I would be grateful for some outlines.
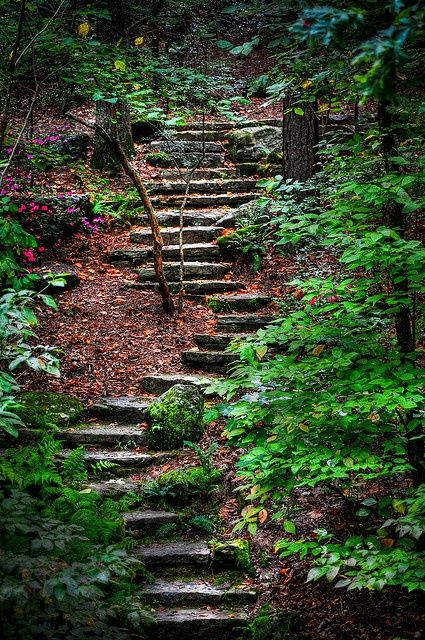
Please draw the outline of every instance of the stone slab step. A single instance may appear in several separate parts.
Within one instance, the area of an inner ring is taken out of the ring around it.
[[[140,265],[145,263],[153,258],[153,252],[151,248],[139,248],[137,249],[116,249],[109,252],[108,257],[109,262],[122,265]],[[184,244],[184,256],[187,261],[198,261],[200,260],[208,262],[212,260],[220,260],[221,256],[219,246],[209,243]],[[163,247],[162,252],[163,261],[168,262],[178,260],[180,253],[179,245],[168,245]]]
[[[209,180],[191,180],[189,194],[195,193],[206,194],[242,193],[256,191],[256,179],[243,178],[239,179]],[[175,194],[186,193],[187,183],[181,180],[180,181],[154,182],[146,182],[145,185],[153,194]]]
[[[191,141],[202,142],[205,138],[205,141],[214,141],[220,138],[220,134],[218,131],[205,129],[204,131],[202,128],[198,130],[189,130],[179,131],[175,130],[169,133],[172,140],[178,140]]]
[[[228,131],[232,129],[259,126],[282,126],[282,118],[262,118],[264,119],[252,120],[248,120],[237,122],[233,122],[228,120],[220,121],[219,120],[206,123],[206,128],[210,131]],[[193,131],[202,130],[203,126],[202,120],[199,122],[190,122],[177,128],[176,131],[192,130]]]
[[[166,606],[178,607],[179,606],[201,606],[205,605],[218,606],[224,602],[228,605],[237,604],[249,604],[256,601],[257,595],[256,591],[239,587],[214,586],[204,580],[185,581],[157,579],[153,584],[147,585],[143,588],[142,595],[143,600],[149,603],[157,603]]]
[[[161,526],[171,523],[178,523],[180,519],[179,514],[173,512],[145,510],[146,511],[138,511],[123,513],[122,515],[126,529],[132,532],[136,532],[143,535],[147,535],[155,533]]]
[[[276,316],[268,315],[245,314],[241,315],[225,315],[218,317],[216,326],[217,330],[227,332],[252,332],[264,327],[269,323],[276,319]]]
[[[206,295],[217,292],[235,291],[243,289],[245,287],[244,283],[228,280],[218,281],[201,280],[197,281],[184,281],[183,284],[185,291],[185,295],[188,300],[192,300],[203,305],[206,301]],[[159,292],[159,287],[157,282],[149,281],[144,282],[124,281],[123,288],[145,290],[154,290]],[[179,282],[168,282],[172,294],[178,293],[179,289]]]
[[[224,373],[228,371],[229,367],[239,361],[239,355],[232,353],[228,353],[224,351],[201,351],[196,348],[191,350],[183,351],[181,354],[182,363],[188,366],[210,372],[217,372]]]
[[[117,422],[110,422],[106,423],[95,423],[87,424],[82,427],[63,429],[56,433],[55,437],[63,442],[65,446],[76,445],[113,446],[120,446],[131,445],[133,448],[146,445],[147,440],[146,431],[140,428],[136,425],[126,424],[121,424]]]
[[[145,453],[130,451],[86,451],[84,456],[86,467],[90,470],[92,466],[98,462],[109,462],[114,464],[115,466],[108,469],[100,470],[98,472],[112,473],[114,475],[119,475],[123,469],[135,469],[144,468],[153,465],[160,465],[174,456],[174,452],[149,452]],[[60,460],[66,458],[71,452],[67,450],[63,450],[55,457]]]
[[[248,624],[248,616],[244,612],[237,610],[182,609],[167,609],[154,614],[154,623],[150,628],[156,640],[205,640],[215,636],[219,640],[230,640],[240,635],[241,629]]]
[[[189,261],[184,263],[184,276],[186,280],[213,280],[223,278],[230,270],[230,265],[223,263],[211,263],[207,261],[203,262]],[[170,281],[178,281],[179,277],[180,264],[177,262],[169,262],[164,264],[164,270],[166,278]],[[150,282],[155,281],[155,270],[150,267],[137,270],[138,276],[138,280],[142,282]]]
[[[200,208],[193,210],[184,210],[184,226],[211,226],[217,222],[220,218],[229,213],[229,209],[214,208],[213,210]],[[172,209],[170,210],[157,213],[158,222],[161,227],[168,227],[179,226],[179,210]],[[138,216],[134,219],[134,223],[145,227],[149,227],[149,222],[147,216]]]
[[[205,304],[205,295],[217,292],[235,291],[240,290],[245,288],[245,284],[240,282],[228,280],[214,281],[216,280],[196,280],[194,281],[184,281],[183,284],[187,298],[195,301],[201,304]],[[145,283],[126,281],[124,285],[128,288],[145,289],[152,289],[159,291],[158,283],[149,281]],[[174,294],[179,291],[179,282],[169,282],[170,291]]]
[[[151,394],[160,395],[176,384],[182,384],[193,385],[202,388],[206,387],[211,383],[211,379],[207,377],[194,375],[182,374],[153,374],[142,377],[142,387],[145,392]]]
[[[191,244],[208,243],[216,239],[224,231],[224,227],[212,226],[187,226],[183,228],[183,242],[186,244]],[[138,229],[130,232],[130,239],[132,243],[140,244],[151,245],[153,240],[152,232],[148,229]],[[161,228],[161,236],[165,245],[173,245],[178,244],[180,231],[178,227]]]
[[[174,566],[189,565],[191,566],[208,565],[211,559],[211,553],[207,544],[202,542],[188,542],[184,541],[182,542],[156,543],[156,544],[141,546],[132,548],[132,554],[136,556],[149,567]]]
[[[209,154],[219,154],[223,151],[222,147],[219,143],[206,141],[205,144],[201,141],[181,140],[177,140],[164,140],[154,141],[149,145],[152,152],[162,151],[171,154],[179,153],[180,154],[202,153]]]
[[[204,167],[207,168],[221,168],[225,167],[225,157],[224,153],[208,153],[204,154],[196,152],[179,153],[174,151],[169,157],[171,166],[178,168],[189,168],[191,169],[196,166],[198,168]]]
[[[145,416],[146,410],[151,402],[147,398],[131,396],[122,396],[120,397],[105,397],[99,399],[87,409],[87,413],[91,416],[138,423],[143,421]]]
[[[243,338],[245,334],[230,334],[198,334],[193,337],[195,342],[200,349],[205,349],[215,351],[221,351],[225,350],[234,339]]]
[[[208,179],[212,179],[235,178],[239,177],[239,170],[235,167],[208,168],[202,168],[196,169],[192,177],[195,180]],[[176,169],[165,169],[160,172],[160,178],[172,180],[172,179],[179,180],[187,173],[183,170],[183,174]]]
[[[139,493],[141,486],[140,482],[132,480],[129,478],[112,478],[114,479],[102,480],[95,482],[91,482],[85,483],[84,487],[98,493],[102,496],[106,497],[119,497],[130,492]]]
[[[239,193],[221,194],[213,195],[195,194],[189,195],[186,202],[186,206],[191,208],[204,207],[227,206],[232,208],[259,198],[258,192],[250,192],[248,193]],[[165,195],[152,198],[153,207],[160,208],[175,206],[179,206],[183,203],[184,195]]]
[[[239,295],[227,296],[213,296],[208,298],[207,302],[208,306],[215,313],[236,311],[234,312],[255,311],[266,306],[271,303],[272,299],[270,296],[258,294],[237,294]]]

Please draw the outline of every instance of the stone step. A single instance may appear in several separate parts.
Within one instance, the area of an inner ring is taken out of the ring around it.
[[[97,493],[104,497],[119,497],[131,492],[136,493],[140,493],[141,483],[130,478],[112,478],[114,479],[102,480],[95,482],[89,482],[84,485],[85,488]]]
[[[142,597],[145,602],[167,606],[201,606],[205,605],[218,606],[224,602],[229,606],[233,604],[249,604],[255,602],[257,595],[256,591],[239,587],[214,586],[204,580],[200,579],[191,581],[169,580],[157,579],[153,584],[147,585],[143,588]]]
[[[89,471],[95,463],[102,462],[110,462],[116,466],[98,470],[97,474],[104,473],[110,473],[114,475],[120,475],[123,470],[137,469],[144,468],[153,465],[160,465],[174,456],[174,452],[149,452],[143,453],[136,451],[115,451],[85,451],[84,458],[86,466]],[[70,455],[71,450],[62,450],[55,458],[58,460],[62,460]]]
[[[157,532],[160,527],[166,524],[174,523],[178,523],[180,519],[179,514],[173,512],[145,510],[146,511],[137,511],[125,513],[122,514],[125,526],[128,531],[142,535],[149,535]]]
[[[194,194],[187,196],[186,206],[190,208],[223,206],[234,207],[244,204],[253,200],[258,199],[259,194],[254,192],[249,193],[206,195],[202,194],[198,195]],[[170,195],[166,196],[159,196],[152,198],[152,203],[155,208],[163,208],[182,205],[184,199],[184,195]]]
[[[205,295],[217,292],[236,291],[245,288],[244,284],[239,282],[228,280],[215,281],[213,280],[201,280],[197,281],[184,281],[183,284],[185,290],[185,294],[188,299],[193,300],[200,304],[205,304]],[[159,287],[157,282],[150,281],[144,282],[125,281],[124,288],[131,288],[143,290],[154,290],[159,292]],[[179,292],[179,282],[169,282],[170,291],[174,294]]]
[[[139,248],[135,249],[117,249],[110,251],[107,255],[109,262],[119,265],[141,265],[153,260],[153,250],[150,248]],[[211,243],[195,243],[184,245],[184,259],[190,262],[199,261],[209,262],[213,260],[221,260],[220,248],[216,245]],[[162,257],[164,262],[172,262],[179,259],[180,253],[180,249],[178,245],[168,245],[163,247],[162,252]]]
[[[150,145],[150,150],[153,152],[162,151],[171,154],[189,154],[196,153],[201,154],[205,152],[205,154],[219,154],[223,152],[221,144],[214,142],[208,142],[185,140],[161,140],[157,141],[153,141]]]
[[[92,423],[79,427],[62,429],[55,434],[55,438],[61,440],[65,446],[78,445],[111,446],[128,446],[137,447],[146,445],[147,440],[146,431],[136,425],[128,424],[121,424],[117,422],[108,422],[106,423]]]
[[[215,313],[226,312],[246,312],[258,310],[270,304],[272,300],[270,296],[259,294],[237,294],[239,295],[225,296],[212,296],[208,298],[207,303],[208,307]]]
[[[195,170],[191,178],[195,180],[212,179],[217,179],[235,178],[239,177],[239,170],[235,167],[207,168],[200,168]],[[160,179],[177,180],[185,179],[187,173],[184,169],[181,173],[176,169],[164,169],[160,171]]]
[[[187,153],[180,153],[174,152],[169,155],[169,160],[172,167],[181,168],[199,168],[203,167],[208,168],[220,168],[225,167],[225,157],[224,153],[208,153],[204,154],[195,152]]]
[[[149,399],[133,396],[123,396],[119,397],[104,397],[99,399],[87,409],[88,415],[107,419],[139,423],[144,421],[146,410],[150,403]]]
[[[185,209],[183,221],[185,226],[211,226],[214,224],[221,218],[229,213],[229,209],[205,209],[199,208],[194,210],[189,210]],[[178,209],[170,210],[157,213],[158,222],[161,227],[168,227],[179,226],[180,213]],[[145,227],[149,227],[149,222],[147,217],[142,215],[134,217],[134,223]]]
[[[220,121],[207,122],[205,126],[209,131],[228,131],[232,129],[259,126],[282,126],[282,118],[262,118],[264,119],[250,120],[246,120],[238,122],[233,122],[228,120]],[[198,131],[203,129],[203,124],[201,120],[200,122],[190,122],[175,129],[177,131],[185,131],[189,130],[194,131]]]
[[[200,349],[203,349],[215,351],[224,351],[234,339],[244,338],[246,334],[232,334],[198,334],[193,336],[195,342]]]
[[[230,265],[224,263],[196,262],[189,261],[184,263],[184,276],[186,280],[200,280],[219,279],[224,277],[230,270]],[[179,280],[180,263],[176,262],[166,262],[164,265],[164,271],[166,278],[170,281],[175,282]],[[141,269],[137,270],[138,276],[138,280],[142,282],[155,282],[155,270],[151,267]]]
[[[183,228],[183,242],[187,244],[210,243],[223,233],[225,227],[211,226],[187,226]],[[153,238],[150,229],[139,229],[130,232],[130,239],[132,243],[148,245],[152,244]],[[161,235],[164,245],[175,245],[179,243],[180,229],[177,227],[161,228]]]
[[[149,628],[156,640],[210,640],[214,636],[220,640],[230,640],[240,636],[241,629],[248,625],[248,617],[244,612],[237,610],[181,609],[165,609],[154,614],[154,623]]]
[[[220,316],[218,317],[216,326],[217,330],[227,332],[252,332],[264,327],[269,323],[276,319],[276,316],[268,315],[244,314],[242,315],[232,315]]]
[[[132,548],[132,554],[149,567],[176,566],[191,566],[208,565],[211,559],[211,553],[207,544],[202,542],[188,542],[184,541],[182,542],[156,543],[151,545],[146,545]]]
[[[239,355],[232,353],[228,353],[224,351],[201,351],[196,348],[184,351],[181,354],[182,363],[188,366],[210,372],[226,373],[231,365],[232,365],[239,361]]]
[[[176,384],[181,384],[194,385],[200,388],[206,388],[211,382],[211,378],[197,375],[177,374],[171,373],[173,374],[153,374],[142,377],[141,381],[143,390],[147,393],[158,395],[162,394]]]
[[[205,129],[204,131],[202,128],[198,130],[191,130],[177,131],[179,130],[170,131],[170,137],[174,140],[193,141],[197,142],[208,141],[214,141],[219,140],[221,136],[218,131]]]
[[[191,180],[189,194],[197,193],[202,194],[214,194],[241,193],[256,191],[256,187],[257,179],[243,178],[239,179],[209,180]],[[178,194],[186,192],[187,184],[181,180],[180,181],[154,182],[146,182],[145,186],[149,189],[152,194]]]

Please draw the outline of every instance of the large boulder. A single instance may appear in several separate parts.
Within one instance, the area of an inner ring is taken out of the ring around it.
[[[48,428],[53,426],[60,427],[66,427],[75,424],[80,418],[83,413],[84,408],[80,400],[71,395],[52,392],[30,391],[20,393],[16,400],[19,405],[15,412],[18,414],[27,427],[39,429]]]
[[[239,163],[248,163],[257,162],[268,158],[271,154],[280,152],[282,149],[282,131],[280,127],[266,126],[259,126],[255,127],[249,127],[232,131],[229,135],[228,154],[232,161]]]
[[[204,402],[202,394],[195,386],[178,384],[172,387],[150,405],[146,412],[146,421],[148,425],[148,442],[153,449],[162,450],[179,448],[183,446],[184,441],[197,442],[202,436],[204,429],[203,417],[204,409]]]

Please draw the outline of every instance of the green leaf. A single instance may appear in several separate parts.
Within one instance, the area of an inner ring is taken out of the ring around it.
[[[291,521],[286,520],[283,524],[283,527],[286,532],[295,535],[296,533],[296,525]]]

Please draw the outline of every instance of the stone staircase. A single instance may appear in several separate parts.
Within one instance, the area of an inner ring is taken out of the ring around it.
[[[178,525],[188,520],[188,509],[180,508],[177,503],[176,507],[168,510],[152,508],[130,511],[122,514],[127,534],[136,540],[129,552],[143,562],[154,577],[153,583],[140,586],[140,599],[152,619],[144,635],[133,634],[134,639],[144,638],[167,639],[209,638],[211,633],[224,640],[239,637],[258,595],[236,563],[216,566],[214,551],[204,538],[208,535],[177,533],[174,540],[161,542],[160,529],[166,525]],[[86,424],[71,428],[62,428],[56,436],[70,449],[61,451],[61,457],[66,456],[71,448],[82,445],[86,447],[85,459],[89,473],[92,464],[100,460],[114,463],[115,467],[103,469],[101,478],[89,478],[85,487],[112,498],[131,492],[141,495],[144,482],[137,477],[149,468],[150,473],[157,474],[165,463],[179,453],[175,451],[148,451],[146,444],[146,432],[143,426],[146,410],[152,400],[152,395],[140,398],[104,398],[90,407]],[[162,377],[158,386],[151,377],[146,378],[146,390],[160,392],[176,383],[177,375],[167,381]],[[186,376],[186,383],[197,383],[196,379]]]
[[[180,454],[175,451],[149,452],[144,424],[146,410],[154,396],[159,396],[177,383],[195,385],[204,390],[210,383],[209,373],[216,375],[227,371],[236,360],[235,354],[225,351],[232,339],[244,336],[265,325],[275,317],[266,308],[273,302],[267,294],[247,294],[243,283],[233,278],[230,264],[224,262],[216,241],[226,227],[219,221],[237,205],[257,198],[256,180],[239,177],[236,168],[228,165],[222,144],[228,123],[213,123],[206,132],[205,156],[196,172],[184,214],[184,287],[187,295],[207,304],[217,319],[215,333],[195,335],[193,348],[182,352],[182,362],[189,371],[183,375],[171,371],[142,378],[143,397],[103,398],[90,407],[90,422],[77,429],[63,429],[59,435],[68,448],[83,445],[87,448],[86,461],[88,468],[95,462],[113,463],[104,469],[105,478],[92,478],[87,487],[106,496],[120,496],[132,491],[140,494],[142,483],[140,477],[147,473],[155,476],[164,464]],[[126,529],[138,542],[131,550],[155,576],[155,582],[140,588],[140,597],[152,610],[154,622],[147,636],[158,639],[210,638],[212,633],[222,640],[239,637],[248,620],[257,595],[239,566],[216,566],[214,549],[199,534],[161,543],[158,533],[164,525],[176,525],[187,517],[185,510],[148,507],[123,514]],[[157,211],[164,242],[163,256],[166,276],[173,291],[177,291],[179,275],[179,208],[186,188],[181,167],[200,158],[202,132],[197,124],[172,134],[172,155],[176,168],[163,170],[159,181],[148,185]],[[151,247],[152,235],[145,216],[138,218],[139,226],[130,232],[131,248],[111,251],[107,257],[111,263],[133,267],[137,273],[137,283],[129,282],[124,286],[148,289],[156,289]],[[170,150],[170,140],[153,142],[151,150]]]

